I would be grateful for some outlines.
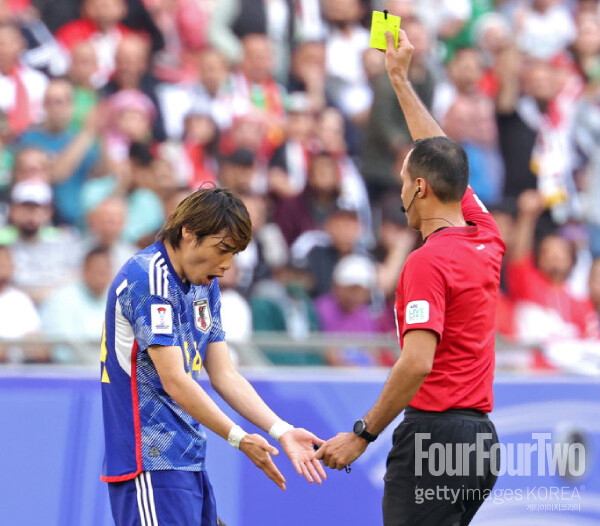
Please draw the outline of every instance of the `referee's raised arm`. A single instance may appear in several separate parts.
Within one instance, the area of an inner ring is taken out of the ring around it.
[[[413,141],[425,138],[447,136],[415,92],[408,78],[408,71],[412,55],[414,49],[405,32],[400,28],[398,40],[398,46],[396,50],[393,36],[390,32],[386,32],[387,48],[385,55],[385,66],[392,85],[404,114]]]
[[[393,433],[393,445],[387,460],[382,508],[384,526],[439,526],[446,523],[467,526],[495,484],[498,456],[490,453],[499,441],[495,428],[487,415],[493,407],[495,316],[504,244],[497,228],[484,207],[468,187],[469,171],[467,154],[460,145],[448,139],[412,88],[407,76],[413,48],[404,31],[400,31],[398,50],[391,35],[387,33],[386,68],[415,144],[404,159],[400,175],[402,208],[410,228],[420,231],[425,243],[409,255],[401,272],[394,305],[401,353],[377,399],[369,411],[355,422],[352,432],[340,433],[321,446],[316,456],[329,468],[339,469],[358,458],[403,409],[406,416]],[[440,447],[445,451],[464,451],[463,445],[469,446],[469,453],[446,456],[446,466],[462,466],[457,470],[437,469],[431,462],[433,448]],[[451,487],[459,497],[451,501],[437,492]],[[433,499],[422,499],[422,491],[433,495]]]

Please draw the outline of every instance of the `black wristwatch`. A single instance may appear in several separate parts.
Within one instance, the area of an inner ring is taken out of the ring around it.
[[[367,425],[364,419],[359,419],[354,423],[353,430],[354,434],[366,440],[371,443],[377,439],[378,435],[367,432]]]

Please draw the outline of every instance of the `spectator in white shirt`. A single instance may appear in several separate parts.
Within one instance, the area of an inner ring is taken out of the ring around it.
[[[55,291],[45,302],[40,309],[43,330],[44,334],[61,338],[72,339],[80,354],[84,349],[91,361],[96,359],[97,351],[101,337],[108,289],[113,276],[110,254],[109,250],[103,247],[95,247],[86,254],[80,279]],[[54,359],[58,361],[68,361],[75,357],[74,349],[61,345],[53,349]]]
[[[514,23],[517,36],[517,42],[521,50],[538,58],[549,59],[569,46],[574,40],[576,36],[576,27],[572,16],[563,0],[534,0],[530,5],[521,6],[516,10]]]
[[[40,319],[32,300],[23,292],[15,288],[12,284],[12,278],[14,270],[14,266],[10,252],[6,245],[0,245],[0,339],[15,340],[36,334],[40,331]],[[0,345],[0,362],[15,357],[10,355],[14,349],[12,346]]]
[[[80,265],[78,237],[70,230],[51,226],[50,221],[53,213],[51,188],[45,181],[33,179],[17,183],[12,190],[9,214],[10,225],[0,229],[0,244],[8,244],[15,264],[14,282],[17,286],[26,291],[37,304],[45,299],[54,289],[71,281],[74,272]]]
[[[369,110],[372,100],[372,94],[364,69],[363,56],[369,45],[369,32],[359,24],[363,14],[363,9],[359,0],[325,0],[324,5],[325,16],[330,25],[330,29],[326,47],[326,66],[328,90],[337,106],[342,110],[345,115],[358,121],[362,120]]]

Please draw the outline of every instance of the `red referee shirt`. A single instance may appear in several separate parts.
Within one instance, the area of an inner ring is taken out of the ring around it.
[[[407,331],[425,328],[436,333],[439,337],[432,370],[409,405],[418,409],[432,411],[442,411],[453,408],[466,408],[489,412],[493,409],[493,393],[492,386],[495,362],[495,318],[500,279],[501,261],[506,248],[494,220],[469,186],[461,202],[464,219],[475,226],[445,228],[430,234],[424,245],[408,257],[401,275],[397,289],[395,307],[401,347]]]

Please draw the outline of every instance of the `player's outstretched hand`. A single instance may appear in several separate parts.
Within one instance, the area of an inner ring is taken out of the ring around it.
[[[325,442],[310,432],[303,428],[295,428],[281,435],[279,440],[282,447],[286,453],[299,475],[304,475],[307,481],[311,483],[315,481],[319,484],[326,478],[326,474],[320,462],[315,457],[314,445],[319,446]]]
[[[409,40],[404,30],[400,29],[398,39],[398,48],[396,49],[393,35],[388,30],[386,33],[387,49],[385,52],[385,67],[392,82],[396,79],[404,81],[408,80],[408,71],[414,47]]]
[[[339,434],[325,442],[319,449],[316,454],[316,459],[322,459],[324,464],[332,469],[341,470],[358,458],[365,450],[368,444],[367,441],[359,437],[353,433],[339,433]]]
[[[283,490],[286,490],[285,482],[287,482],[274,463],[271,457],[273,455],[278,455],[278,450],[267,442],[263,437],[257,434],[246,434],[240,443],[240,450],[247,455],[254,464],[259,468],[274,482]]]

